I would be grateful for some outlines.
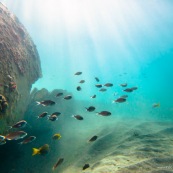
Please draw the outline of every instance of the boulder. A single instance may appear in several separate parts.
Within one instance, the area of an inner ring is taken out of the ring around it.
[[[35,46],[31,38],[23,25],[19,21],[16,16],[9,11],[1,2],[0,4],[0,75],[0,95],[5,98],[5,102],[3,102],[3,109],[0,109],[0,123],[1,127],[0,130],[0,134],[5,133],[6,126],[8,126],[19,120],[23,118],[24,113],[28,104],[31,89],[32,85],[37,79],[41,77],[41,68],[39,55]]]

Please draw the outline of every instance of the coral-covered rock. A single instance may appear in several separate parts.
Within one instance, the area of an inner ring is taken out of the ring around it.
[[[10,124],[17,120],[21,119],[27,106],[31,88],[33,83],[41,76],[41,69],[39,56],[36,47],[33,42],[28,33],[22,24],[18,21],[17,17],[10,12],[8,10],[5,6],[0,3],[0,75],[0,94],[6,98],[6,102],[3,103],[3,112],[2,109],[2,105],[1,103],[0,119],[0,123],[4,125],[0,130],[1,134],[4,130],[6,124]]]
[[[0,95],[0,111],[1,113],[5,113],[8,106],[8,103],[6,99],[3,95]]]

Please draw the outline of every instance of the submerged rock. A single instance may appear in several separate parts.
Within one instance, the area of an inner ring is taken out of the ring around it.
[[[2,134],[5,128],[5,126],[10,124],[22,118],[27,106],[30,93],[31,86],[41,75],[41,69],[39,56],[36,47],[33,42],[28,33],[24,27],[19,21],[16,16],[9,12],[7,8],[0,2],[0,74],[1,72],[0,79],[0,94],[4,97],[6,101],[1,104],[0,118],[1,118],[0,123],[4,125],[1,126],[0,133]]]
[[[0,95],[0,112],[3,113],[5,112],[8,106],[8,103],[6,99],[3,95]]]

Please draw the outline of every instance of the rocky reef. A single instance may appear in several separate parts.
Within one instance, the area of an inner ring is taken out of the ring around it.
[[[25,111],[29,100],[30,90],[33,84],[41,75],[41,68],[39,56],[36,47],[28,33],[24,27],[19,21],[16,16],[11,13],[4,5],[0,3],[0,74],[1,72],[0,79],[0,134],[5,133],[6,126],[12,124],[16,121],[23,118],[23,115]]]

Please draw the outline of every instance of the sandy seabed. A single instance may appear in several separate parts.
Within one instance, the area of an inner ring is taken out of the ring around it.
[[[60,173],[169,173],[173,172],[173,122],[169,121],[143,120],[139,119],[117,118],[114,116],[106,117],[98,116],[98,115],[84,114],[84,121],[78,121],[70,116],[65,119],[61,119],[57,122],[53,123],[46,120],[35,121],[31,130],[30,134],[34,134],[38,137],[36,141],[25,146],[18,146],[18,144],[9,142],[7,146],[1,146],[4,147],[11,147],[12,152],[7,153],[2,159],[4,167],[1,170],[7,170],[7,164],[11,163],[9,167],[11,171],[5,171],[1,173],[53,173],[51,172]],[[50,146],[50,150],[49,154],[43,157],[39,155],[35,157],[31,156],[33,147],[38,147],[47,142]],[[55,164],[60,157],[64,158],[64,162],[53,171],[52,170],[53,165]],[[59,140],[54,142],[51,138],[52,135],[60,132],[63,137]],[[88,142],[89,139],[95,135],[99,136],[97,140],[93,142]],[[82,170],[83,166],[87,163],[91,166],[85,170]],[[40,124],[38,123],[45,125],[41,128],[34,125]],[[8,156],[8,160],[4,159]],[[48,126],[50,124],[53,126]]]
[[[64,173],[78,173],[82,172],[89,173],[168,173],[173,172],[173,126],[172,122],[137,121],[125,120],[127,121],[120,121],[115,123],[113,120],[109,126],[105,127],[99,132],[99,122],[97,123],[98,129],[96,130],[98,135],[98,140],[92,143],[86,145],[78,147],[78,151],[74,158],[73,166],[67,166],[61,171]],[[83,171],[82,167],[85,163],[89,163],[90,167]],[[81,137],[80,143],[82,143],[82,139]]]

